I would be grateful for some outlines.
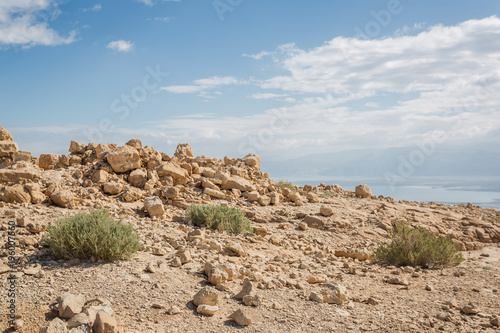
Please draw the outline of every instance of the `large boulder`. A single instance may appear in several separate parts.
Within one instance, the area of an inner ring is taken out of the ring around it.
[[[136,187],[140,188],[144,188],[145,185],[148,180],[147,174],[145,170],[141,169],[136,169],[131,172],[128,179],[131,184]]]
[[[50,195],[50,199],[54,202],[53,203],[64,208],[73,208],[74,206],[74,201],[75,199],[73,193],[69,190],[60,190],[55,192]]]
[[[108,182],[103,185],[103,189],[106,194],[112,195],[116,195],[122,192],[124,188],[124,185],[120,183],[115,181],[110,181],[112,182]]]
[[[84,144],[74,140],[72,140],[70,144],[69,151],[70,152],[76,154],[83,154],[87,148],[87,145]]]
[[[173,178],[174,184],[174,185],[178,185],[179,184],[183,185],[187,183],[188,175],[188,174],[187,170],[172,162],[173,161],[163,162],[160,166],[159,165],[156,169],[158,176],[163,177],[161,176],[169,175]]]
[[[6,157],[11,156],[14,152],[18,151],[18,147],[16,142],[12,141],[2,140],[4,141],[0,141],[0,157]]]
[[[60,157],[58,154],[51,154],[47,153],[49,154],[44,154],[40,155],[38,163],[39,163],[39,167],[45,170],[47,170],[54,169],[58,162]]]
[[[192,158],[193,157],[193,153],[191,147],[189,143],[183,143],[185,144],[180,144],[177,146],[176,151],[174,154],[174,156],[180,159],[188,157],[188,158]]]
[[[355,194],[360,197],[364,198],[368,198],[372,196],[370,188],[367,184],[362,184],[355,187]]]
[[[17,184],[6,188],[3,199],[3,201],[13,203],[29,203],[31,202],[31,198],[30,193],[22,186],[24,185]]]
[[[253,191],[256,189],[255,185],[251,184],[248,180],[239,176],[224,176],[222,179],[222,188],[225,189],[237,189],[241,191]]]
[[[13,138],[10,132],[5,129],[1,126],[0,127],[0,141],[13,141]]]
[[[127,145],[114,149],[108,152],[107,157],[108,162],[116,173],[122,173],[140,168],[141,166],[141,159],[139,153],[137,149]]]
[[[261,161],[259,156],[255,154],[248,154],[243,158],[243,162],[247,165],[253,167],[257,170],[260,170],[260,163]]]
[[[54,319],[49,323],[40,329],[39,333],[67,333],[68,331],[67,327],[64,321],[63,321],[57,317]]]
[[[163,204],[160,198],[156,196],[151,196],[153,197],[148,197],[144,199],[144,204],[147,211],[150,216],[153,217],[162,216],[165,212]]]

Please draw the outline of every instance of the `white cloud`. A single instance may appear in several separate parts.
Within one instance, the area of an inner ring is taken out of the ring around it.
[[[150,7],[154,6],[157,2],[157,0],[134,0],[136,1],[145,4],[145,5]],[[179,2],[182,0],[161,0],[164,2]]]
[[[266,93],[257,93],[251,95],[250,98],[255,99],[274,99],[289,96],[285,94]]]
[[[87,12],[88,11],[92,11],[96,12],[101,10],[102,9],[102,5],[100,4],[96,4],[92,7],[88,8],[84,8],[83,11]]]
[[[168,91],[169,92],[178,94],[191,93],[200,93],[202,97],[210,98],[211,96],[207,95],[208,91],[209,91],[221,86],[233,85],[246,84],[246,82],[231,76],[220,77],[215,75],[214,77],[202,79],[195,80],[192,85],[182,85],[161,87],[160,90]],[[215,91],[214,94],[220,95],[220,92]]]
[[[219,137],[242,144],[253,139],[255,151],[269,155],[323,153],[352,149],[373,148],[409,147],[438,133],[443,133],[447,143],[499,142],[500,122],[500,99],[500,19],[494,16],[478,20],[469,20],[453,26],[434,26],[414,35],[399,35],[382,39],[364,40],[353,38],[337,37],[318,47],[303,51],[292,44],[283,45],[273,52],[273,62],[277,59],[285,74],[255,83],[265,91],[249,96],[256,99],[277,98],[288,95],[288,105],[252,115],[220,118],[170,120],[163,125],[175,134],[190,133],[192,140],[203,142],[204,128],[210,128],[209,138]],[[165,90],[198,93],[206,90],[202,83],[188,86],[172,86]],[[373,109],[358,111],[359,104]],[[271,125],[277,122],[287,123],[282,127]],[[261,137],[270,138],[265,143],[259,142]],[[418,23],[413,29],[420,29],[424,26]],[[276,117],[275,112],[281,113],[282,117]],[[233,84],[230,79],[225,84]]]
[[[57,6],[57,2],[50,0],[2,0],[0,3],[0,44],[11,45],[18,45],[27,48],[38,45],[42,45],[51,46],[71,43],[75,41],[76,31],[71,31],[66,37],[60,36],[58,32],[49,27],[49,23],[57,18],[61,12]]]
[[[131,51],[133,48],[133,43],[129,42],[131,41],[120,40],[116,40],[118,41],[113,41],[109,43],[106,47],[113,50],[120,52],[126,53]]]
[[[266,51],[262,51],[257,54],[245,54],[247,53],[242,54],[242,56],[247,57],[254,58],[252,59],[258,60],[262,59],[264,56],[268,56],[274,54],[271,52]]]

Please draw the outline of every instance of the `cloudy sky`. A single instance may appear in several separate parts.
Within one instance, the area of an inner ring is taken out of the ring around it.
[[[495,0],[461,1],[404,0],[372,1],[208,0],[109,0],[105,1],[47,0],[0,0],[0,125],[10,130],[22,149],[38,155],[45,152],[66,153],[71,139],[86,142],[112,142],[122,144],[134,136],[161,151],[172,154],[178,142],[190,142],[196,155],[240,157],[250,152],[259,154],[279,177],[297,178],[303,172],[324,176],[340,172],[364,174],[373,165],[371,177],[409,177],[427,171],[426,176],[448,174],[458,158],[461,176],[499,176],[500,126],[500,2]]]

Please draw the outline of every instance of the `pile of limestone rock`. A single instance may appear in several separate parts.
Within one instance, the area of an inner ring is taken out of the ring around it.
[[[71,142],[68,155],[43,154],[38,158],[34,157],[28,152],[19,151],[9,132],[1,127],[0,155],[2,159],[0,169],[0,197],[5,203],[32,204],[48,203],[67,208],[74,208],[78,206],[96,207],[96,202],[120,204],[141,201],[144,205],[146,210],[151,217],[160,217],[168,215],[165,205],[184,209],[193,203],[208,203],[212,200],[224,200],[228,202],[243,203],[248,201],[262,206],[277,205],[284,201],[300,206],[305,202],[318,202],[318,194],[311,188],[304,188],[300,191],[279,187],[269,177],[269,173],[260,171],[260,157],[251,153],[242,158],[213,158],[202,156],[195,157],[189,144],[179,144],[173,156],[157,151],[149,146],[143,147],[140,140],[132,139],[124,145]],[[325,185],[325,189],[335,192],[343,192],[340,187]],[[371,196],[370,192],[359,188],[360,194],[364,196]]]

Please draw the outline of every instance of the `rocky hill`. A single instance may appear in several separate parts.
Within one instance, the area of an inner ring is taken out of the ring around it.
[[[500,212],[471,205],[461,206],[402,201],[372,194],[368,185],[361,184],[354,192],[336,185],[296,186],[275,182],[260,168],[260,157],[252,153],[240,158],[195,156],[189,144],[179,144],[172,156],[132,139],[124,145],[70,142],[68,155],[44,154],[36,158],[26,151],[20,151],[9,132],[0,127],[0,205],[2,250],[0,260],[1,288],[8,290],[7,276],[16,275],[17,330],[25,332],[160,332],[247,332],[410,331],[444,330],[465,332],[498,329],[500,270]],[[143,250],[131,260],[112,263],[89,260],[54,261],[43,242],[47,227],[57,219],[92,208],[105,208],[118,218],[131,223],[141,238]],[[370,255],[378,243],[387,241],[393,222],[405,220],[451,239],[468,259],[456,267],[444,269],[418,269],[372,263]],[[185,211],[191,204],[215,204],[240,208],[252,222],[255,232],[237,235],[197,228],[186,222]],[[12,272],[8,264],[9,221],[15,221],[16,253],[21,260]],[[7,307],[1,306],[0,328],[8,328]],[[8,303],[7,292],[0,296],[3,305]]]

